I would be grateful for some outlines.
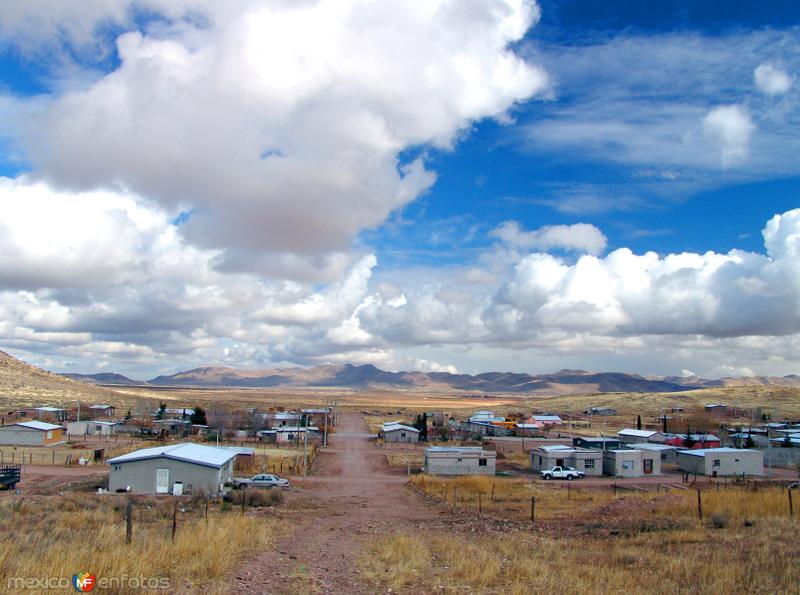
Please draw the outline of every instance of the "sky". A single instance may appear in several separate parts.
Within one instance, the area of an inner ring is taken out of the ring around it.
[[[51,370],[90,373],[113,371],[144,379],[208,364],[252,368],[371,363],[388,370],[548,372],[568,368],[679,376],[782,375],[800,372],[800,9],[796,2],[579,0],[302,0],[95,0],[0,0],[0,349]]]

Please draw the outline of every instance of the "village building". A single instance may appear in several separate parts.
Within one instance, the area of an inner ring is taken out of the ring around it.
[[[678,465],[681,470],[690,473],[715,477],[748,476],[764,476],[764,451],[723,447],[718,448],[680,451],[677,453]]]
[[[675,434],[665,435],[665,444],[679,448],[686,449],[698,449],[717,448],[721,446],[721,438],[711,434]]]
[[[613,416],[617,415],[617,410],[613,408],[609,407],[592,407],[582,412],[586,415],[593,416]]]
[[[677,463],[677,455],[678,449],[673,446],[665,444],[639,443],[635,445],[635,450],[641,450],[658,454],[660,457],[662,465],[666,463],[669,464],[673,464]]]
[[[519,437],[529,437],[540,436],[542,433],[543,425],[539,423],[514,423],[514,434]]]
[[[96,404],[89,407],[89,414],[93,419],[102,418],[112,418],[115,414],[115,407],[111,405],[105,404]]]
[[[727,405],[719,403],[711,403],[713,404],[708,404],[703,407],[707,413],[716,413],[721,414],[727,412]]]
[[[496,453],[492,451],[487,451],[479,447],[429,447],[424,450],[424,473],[432,475],[494,475],[496,467]]]
[[[199,489],[210,495],[218,495],[224,491],[224,485],[232,480],[235,460],[237,453],[231,450],[190,443],[181,444],[142,449],[107,460],[111,468],[109,479],[109,491],[126,491],[139,494],[168,494],[179,495],[187,493],[196,493]]]
[[[604,437],[581,436],[572,438],[573,446],[592,449],[604,450],[608,450],[622,447],[625,443],[618,438]]]
[[[530,451],[532,468],[535,472],[551,469],[556,466],[568,466],[584,472],[588,476],[592,475],[599,476],[603,474],[603,455],[602,451],[571,446],[561,445],[544,445]]]
[[[31,446],[51,446],[63,443],[65,440],[65,427],[36,420],[35,420],[33,421],[19,422],[11,424],[0,426],[0,445]]]
[[[256,437],[264,441],[273,442],[280,444],[285,444],[298,443],[305,440],[304,434],[308,431],[308,441],[319,440],[319,429],[314,426],[307,427],[291,426],[280,426],[272,429],[262,430],[256,431]]]
[[[109,436],[114,435],[116,426],[122,425],[118,422],[98,420],[86,420],[88,421],[67,422],[66,427],[67,434],[70,436],[84,436],[88,435],[101,436]]]
[[[419,441],[420,430],[416,428],[397,422],[389,422],[382,424],[377,436],[388,443],[415,443]]]
[[[539,414],[535,415],[532,415],[529,421],[533,423],[540,423],[543,427],[548,427],[562,424],[563,422],[562,418],[558,415],[544,414]]]
[[[648,451],[631,448],[620,448],[603,452],[603,472],[607,475],[619,477],[640,477],[661,474],[661,461],[660,454]]]
[[[640,430],[627,428],[617,432],[618,439],[627,444],[648,443],[665,443],[666,437],[660,432],[649,430]]]

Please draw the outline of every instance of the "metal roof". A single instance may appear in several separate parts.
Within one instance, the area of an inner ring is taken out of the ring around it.
[[[677,448],[673,446],[661,444],[640,443],[635,445],[635,449],[641,450],[660,451],[666,451],[677,450]]]
[[[382,424],[381,428],[383,432],[388,432],[400,430],[411,431],[419,434],[420,430],[416,428],[402,424],[399,422],[387,422]]]
[[[622,436],[629,436],[647,438],[660,433],[656,431],[644,430],[639,430],[626,428],[617,432],[617,435]]]
[[[467,453],[483,452],[483,447],[449,447],[433,446],[425,449],[426,452],[449,452],[456,453],[460,452]]]
[[[63,426],[37,421],[30,421],[28,422],[21,422],[11,425],[15,425],[32,429],[43,431],[49,431],[57,429],[63,429]]]
[[[180,444],[142,449],[110,459],[106,462],[112,465],[136,461],[160,458],[165,458],[213,467],[220,467],[236,456],[237,452],[221,448],[191,443],[184,443]]]
[[[238,455],[254,456],[255,452],[255,447],[247,447],[225,446],[218,446],[214,448],[218,448],[231,451]]]
[[[61,412],[65,411],[65,409],[56,407],[48,406],[44,406],[40,407],[36,407],[35,409],[36,411],[51,412]]]
[[[114,406],[106,404],[99,404],[95,405],[92,405],[88,408],[93,409],[107,409],[114,408]]]
[[[555,421],[560,422],[563,420],[557,415],[533,415],[532,418],[536,421]]]
[[[704,457],[708,454],[736,453],[751,452],[758,452],[748,449],[739,449],[728,447],[720,447],[718,448],[686,450],[678,450],[679,454],[684,454],[694,456]]]

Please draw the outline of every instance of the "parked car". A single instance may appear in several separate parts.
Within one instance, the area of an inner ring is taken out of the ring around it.
[[[270,488],[275,487],[289,487],[289,481],[272,474],[259,474],[253,476],[250,478],[234,478],[232,482],[235,488],[242,489],[246,489],[249,487]]]
[[[580,479],[585,477],[585,473],[569,466],[556,466],[551,469],[539,471],[541,476],[544,480],[557,479],[565,479],[567,480]]]

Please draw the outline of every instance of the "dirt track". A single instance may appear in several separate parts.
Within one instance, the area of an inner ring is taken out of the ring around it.
[[[367,536],[405,529],[413,530],[438,519],[443,513],[413,494],[406,485],[407,476],[388,469],[383,453],[372,445],[364,420],[358,414],[344,413],[340,418],[336,433],[331,436],[329,447],[320,453],[316,472],[310,480],[301,498],[309,497],[306,512],[296,519],[297,527],[288,537],[279,541],[274,551],[265,551],[238,569],[232,579],[235,591],[251,593],[289,593],[315,591],[343,593],[374,591],[359,579],[356,561]]]

